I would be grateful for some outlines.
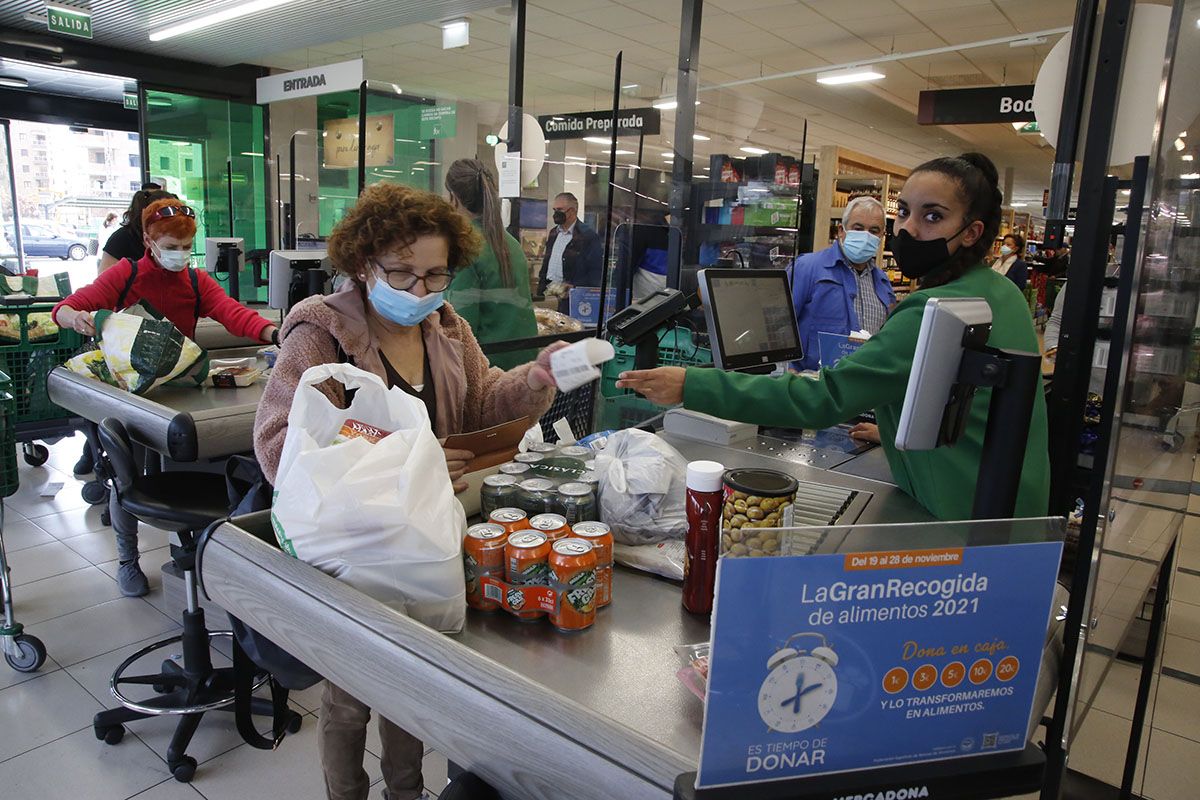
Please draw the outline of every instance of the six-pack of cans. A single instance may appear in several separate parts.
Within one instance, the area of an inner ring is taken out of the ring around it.
[[[613,537],[608,526],[600,522],[585,520],[571,526],[561,514],[544,513],[530,517],[520,508],[504,507],[491,511],[487,521],[470,527],[463,544],[468,606],[483,611],[505,610],[522,620],[535,621],[545,618],[562,631],[576,631],[588,628],[594,623],[597,609],[608,606],[612,598]]]
[[[485,518],[499,508],[519,508],[531,517],[547,513],[563,515],[570,525],[598,518],[599,479],[594,470],[594,450],[576,445],[562,447],[548,444],[536,444],[526,453],[518,454],[512,462],[502,465],[498,474],[485,477],[481,491],[481,511]]]

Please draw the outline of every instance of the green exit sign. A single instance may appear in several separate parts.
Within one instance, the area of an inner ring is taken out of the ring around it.
[[[1036,121],[1032,121],[1025,124],[1016,130],[1020,134],[1035,134],[1041,132],[1040,126]]]
[[[138,94],[127,93],[123,95],[123,108],[130,110],[138,110]]]
[[[92,20],[90,11],[60,6],[47,5],[47,28],[51,32],[83,38],[92,39]]]

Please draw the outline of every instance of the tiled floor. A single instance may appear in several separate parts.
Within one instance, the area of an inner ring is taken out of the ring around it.
[[[146,598],[122,598],[115,580],[117,557],[112,532],[101,524],[99,511],[80,500],[80,482],[69,474],[81,444],[65,440],[52,448],[51,462],[38,470],[20,464],[20,490],[5,502],[4,539],[12,573],[17,619],[45,643],[50,658],[36,675],[19,674],[0,662],[0,797],[16,800],[57,800],[61,798],[164,800],[242,800],[256,796],[319,800],[325,796],[316,749],[316,716],[320,696],[319,687],[292,695],[294,708],[305,716],[302,729],[274,752],[256,750],[243,743],[229,714],[212,713],[205,718],[187,752],[201,763],[191,784],[179,784],[167,772],[164,757],[175,722],[170,717],[130,723],[124,741],[113,747],[96,740],[91,727],[92,714],[115,704],[107,687],[113,668],[137,649],[178,632],[178,622],[160,610],[164,603],[157,568],[169,558],[168,534],[143,526],[140,537],[143,565],[152,580],[152,594]],[[432,796],[445,786],[446,760],[431,751],[425,758],[425,780]],[[379,739],[372,724],[365,767],[380,791]],[[52,497],[41,497],[42,489],[60,481],[63,485]],[[229,660],[214,650],[214,661],[224,666]],[[144,665],[149,672],[157,667],[153,658]]]
[[[1150,710],[1143,738],[1141,767],[1136,777],[1133,790],[1148,800],[1190,800],[1200,795],[1200,709],[1200,516],[1187,516],[1177,551],[1177,567],[1168,614],[1162,664],[1169,674],[1159,675],[1152,686]],[[1114,785],[1120,785],[1140,674],[1139,667],[1118,661],[1114,663],[1071,749],[1070,767]],[[1185,677],[1175,677],[1172,669]]]
[[[201,763],[192,784],[178,784],[166,770],[164,756],[174,723],[170,718],[130,723],[125,739],[113,748],[94,739],[91,715],[114,704],[107,687],[113,667],[137,649],[177,631],[177,621],[166,614],[157,567],[169,558],[167,533],[143,527],[140,545],[153,590],[148,598],[121,598],[115,580],[117,561],[111,531],[101,525],[99,511],[80,500],[80,482],[69,474],[80,444],[67,440],[51,448],[51,462],[38,470],[21,465],[21,489],[5,502],[4,538],[11,565],[18,619],[45,642],[50,658],[39,673],[25,676],[0,665],[0,797],[28,799],[151,800],[241,800],[259,796],[319,800],[324,794],[316,746],[316,712],[319,706],[319,687],[292,695],[293,706],[305,716],[302,730],[273,752],[258,751],[241,742],[229,715],[211,714],[203,722],[188,752]],[[1167,675],[1155,682],[1156,702],[1144,739],[1142,764],[1137,785],[1149,800],[1194,800],[1200,780],[1200,683]],[[1116,662],[1071,751],[1072,768],[1119,786],[1138,679],[1136,667]],[[1164,664],[1190,675],[1200,675],[1200,517],[1187,519],[1169,619]],[[426,754],[425,779],[431,795],[445,785],[446,760],[433,752]],[[370,726],[365,767],[379,791],[379,739],[374,725]],[[228,664],[223,654],[213,651],[216,663]],[[62,482],[62,488],[48,496],[54,484]]]

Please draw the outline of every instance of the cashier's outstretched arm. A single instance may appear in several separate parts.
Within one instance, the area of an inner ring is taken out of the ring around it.
[[[761,425],[817,429],[843,422],[864,411],[903,402],[923,310],[923,302],[911,302],[888,318],[882,330],[855,352],[841,359],[834,368],[822,369],[817,380],[795,375],[784,375],[777,378],[728,372],[717,369],[669,368],[621,373],[616,386],[633,390],[662,406],[683,403],[686,408],[727,419]]]
[[[628,371],[621,373],[616,384],[617,388],[631,389],[658,405],[671,406],[683,403],[686,369],[678,367],[665,367],[650,370]]]

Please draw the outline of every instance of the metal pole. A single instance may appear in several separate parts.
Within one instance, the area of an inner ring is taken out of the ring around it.
[[[357,193],[360,197],[365,188],[366,178],[366,124],[367,102],[367,81],[363,80],[359,88],[358,142],[358,151],[357,168],[358,184]]]
[[[1090,580],[1097,533],[1105,527],[1099,514],[1108,504],[1109,486],[1106,481],[1093,481],[1085,501],[1085,511],[1079,534],[1078,554],[1069,589],[1071,594],[1064,623],[1064,645],[1054,711],[1047,729],[1046,747],[1047,763],[1047,783],[1055,792],[1044,797],[1057,798],[1066,758],[1065,740],[1068,734],[1075,694],[1074,688],[1082,668],[1082,660],[1079,656],[1081,644],[1086,634],[1094,588]],[[1110,444],[1115,436],[1114,423],[1118,419],[1125,374],[1122,364],[1126,343],[1132,333],[1134,292],[1139,281],[1140,269],[1136,259],[1148,173],[1148,157],[1139,157],[1135,162],[1127,215],[1125,247],[1123,252],[1104,392],[1107,401],[1103,404],[1093,467],[1096,474],[1107,475],[1114,456]],[[1117,183],[1114,178],[1106,184],[1112,191],[1114,205]]]
[[[234,193],[233,188],[233,175],[232,154],[227,159],[226,177],[227,181],[228,223],[228,236],[232,237],[235,236]]]
[[[148,122],[147,118],[149,111],[147,99],[147,91],[143,83],[139,82],[137,91],[138,95],[138,124],[139,150],[141,161],[142,185],[150,181],[150,172],[148,138]]]
[[[13,218],[15,242],[18,262],[18,269],[20,274],[25,274],[25,267],[19,205],[17,194],[17,183],[15,179],[15,166],[11,142],[11,134],[9,122],[7,120],[0,122],[4,130],[4,143],[8,168],[8,175],[13,206],[12,218]],[[99,248],[103,249],[104,243],[100,243]]]
[[[510,27],[509,89],[508,140],[507,145],[509,153],[520,154],[523,138],[523,101],[526,25],[526,0],[511,0],[512,17]],[[510,201],[509,233],[519,240],[521,209],[520,197]]]
[[[1092,91],[1094,101],[1090,109],[1081,176],[1076,228],[1064,308],[1053,390],[1050,395],[1049,420],[1051,465],[1050,514],[1067,515],[1074,506],[1074,483],[1082,422],[1081,410],[1086,400],[1101,297],[1114,198],[1104,191],[1114,127],[1133,0],[1110,0],[1104,13],[1097,64]]]
[[[294,133],[289,142],[290,173],[289,188],[291,211],[290,211],[288,228],[286,234],[285,248],[294,249],[297,245],[298,228],[297,223],[297,201],[296,184],[297,176],[296,169],[297,165],[296,154],[296,137],[299,133]]]
[[[617,144],[618,136],[618,118],[620,102],[620,92],[623,51],[619,51],[616,55],[614,73],[613,104],[611,122],[609,174],[604,231],[605,241],[598,308],[596,338],[603,338],[605,334],[606,297],[609,280],[609,265],[615,234],[611,223],[616,179]]]
[[[1052,169],[1050,193],[1044,246],[1057,248],[1061,243],[1071,204],[1073,173],[1088,77],[1087,73],[1093,44],[1095,25],[1100,6],[1100,0],[1078,0],[1072,31],[1072,42],[1062,103],[1056,147],[1056,159]],[[1104,97],[1115,98],[1116,94],[1100,95],[1093,93],[1093,98]]]
[[[688,216],[694,154],[695,106],[699,77],[699,55],[703,0],[682,0],[677,84],[676,88],[675,157],[673,163],[673,177],[669,208],[672,220],[688,230],[695,231],[699,225],[690,224]],[[667,287],[679,288],[683,257],[683,237],[669,237]]]
[[[1158,657],[1159,645],[1165,621],[1166,609],[1169,599],[1169,588],[1178,541],[1178,537],[1170,548],[1158,572],[1154,603],[1141,670],[1139,683],[1119,798],[1123,800],[1130,800],[1132,794],[1151,686],[1154,680],[1155,665]]]
[[[638,224],[637,215],[639,208],[639,200],[644,149],[644,129],[639,129],[639,143],[637,155],[637,165],[635,176],[631,222],[635,226]]]
[[[262,159],[262,175],[264,194],[265,215],[261,242],[257,236],[257,228],[255,232],[255,247],[248,247],[247,251],[263,247],[269,247],[275,231],[274,213],[278,208],[273,208],[273,204],[267,201],[270,196],[270,171],[268,158],[271,151],[271,133],[269,108],[262,107],[263,126]],[[258,106],[250,105],[251,122],[253,120],[254,109]],[[251,190],[251,207],[253,210],[253,190]],[[280,199],[276,193],[276,200]]]
[[[803,201],[804,180],[808,123],[805,117],[802,134],[802,145],[799,170],[800,180],[798,184],[796,197],[797,201],[795,218],[794,222],[795,228],[793,261],[800,255],[801,225],[801,208]],[[884,198],[884,205],[886,210],[886,198]]]
[[[283,203],[282,196],[281,157],[277,152],[276,157],[276,189],[275,193],[277,206],[282,207]],[[277,217],[276,234],[275,238],[276,246],[282,249],[286,248],[284,237],[285,214],[281,212]]]

